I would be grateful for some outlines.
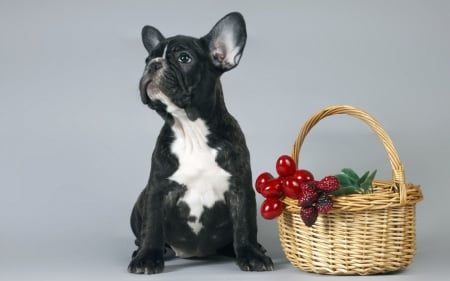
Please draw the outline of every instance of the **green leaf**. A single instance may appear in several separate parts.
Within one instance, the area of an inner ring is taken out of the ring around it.
[[[337,190],[331,193],[332,195],[337,196],[353,194],[355,193],[358,187],[354,186],[342,186]]]
[[[360,193],[370,193],[370,190],[371,184],[370,184],[366,182],[365,182],[363,183],[362,183],[359,189]]]
[[[376,174],[377,170],[376,170],[371,173],[368,171],[364,173],[362,177],[358,177],[358,176],[352,169],[348,168],[344,168],[340,174],[336,175],[340,185],[340,188],[331,194],[335,196],[346,195],[357,193],[373,193],[372,187],[372,183]]]
[[[363,174],[363,176],[359,178],[358,184],[360,187],[362,183],[365,182],[369,174],[369,171],[367,171],[367,172]]]
[[[364,185],[365,193],[371,193],[373,192],[372,187],[372,183],[374,179],[377,172],[377,170],[374,170],[366,179],[362,184],[363,187]]]
[[[373,173],[368,176],[368,180],[370,180],[370,184],[372,184],[372,182],[374,179],[377,172],[377,170],[375,170],[372,172]]]
[[[354,185],[354,184],[348,176],[344,174],[337,174],[339,175],[335,175],[339,182],[340,186],[349,186]]]
[[[359,176],[350,168],[345,168],[341,170],[343,174],[347,175],[351,180],[354,184],[357,184],[359,180]]]

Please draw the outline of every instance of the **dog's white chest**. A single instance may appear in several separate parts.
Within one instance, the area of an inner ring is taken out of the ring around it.
[[[179,199],[190,207],[190,217],[194,218],[188,224],[197,235],[203,226],[199,219],[205,207],[210,208],[218,201],[223,201],[225,192],[229,189],[229,180],[230,174],[219,166],[215,160],[218,151],[208,146],[207,141],[208,129],[203,120],[199,119],[195,121],[191,121],[186,118],[177,118],[174,125],[172,126],[175,136],[175,140],[171,147],[171,151],[177,156],[179,162],[179,166],[177,170],[169,179],[186,186],[187,190],[183,197]]]

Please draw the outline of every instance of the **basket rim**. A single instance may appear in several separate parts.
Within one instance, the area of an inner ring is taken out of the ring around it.
[[[409,183],[405,185],[406,199],[401,205],[399,198],[399,194],[393,181],[374,180],[373,183],[374,193],[366,193],[364,194],[358,193],[347,195],[333,196],[333,208],[328,213],[376,210],[390,208],[396,208],[415,204],[423,200],[423,196],[421,190],[420,185]],[[298,205],[298,200],[290,198],[286,196],[281,200],[285,205],[285,211],[290,212],[299,212],[301,208]]]

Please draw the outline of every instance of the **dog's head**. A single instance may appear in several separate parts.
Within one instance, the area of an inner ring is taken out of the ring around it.
[[[166,38],[155,28],[150,26],[145,26],[142,31],[142,37],[143,43],[148,52],[144,73],[140,81],[140,91],[142,102],[148,105],[166,119],[183,115],[194,121],[201,115],[213,110],[218,99],[217,92],[217,87],[220,87],[219,79],[221,74],[237,66],[240,60],[246,41],[246,31],[244,19],[241,14],[235,12],[227,15],[220,20],[216,24],[208,34],[200,38],[194,38],[180,35]]]

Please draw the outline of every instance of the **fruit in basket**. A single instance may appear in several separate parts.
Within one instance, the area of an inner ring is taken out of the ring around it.
[[[296,164],[295,162],[290,156],[286,155],[282,155],[277,159],[276,166],[276,170],[280,177],[285,177],[291,176],[295,173],[296,169]]]
[[[326,176],[317,183],[317,188],[325,192],[332,192],[337,190],[340,186],[338,179],[334,176]]]
[[[318,210],[316,206],[309,206],[311,207],[302,208],[300,212],[300,215],[302,220],[305,224],[306,226],[310,227],[316,222],[318,215]]]
[[[326,193],[321,193],[318,197],[316,204],[316,206],[318,210],[319,213],[324,214],[328,213],[332,208],[333,206],[333,202],[331,197]]]
[[[295,178],[299,181],[301,182],[299,183],[305,182],[314,181],[314,177],[312,173],[309,171],[305,169],[298,169],[300,170],[296,170],[293,176]]]
[[[284,205],[283,204],[279,199],[275,198],[267,198],[262,202],[260,211],[263,218],[268,219],[273,219],[277,217],[282,213],[284,209]]]
[[[372,174],[368,171],[360,177],[351,169],[347,168],[343,169],[341,173],[335,176],[327,176],[316,182],[313,175],[310,171],[303,169],[297,169],[295,161],[289,155],[281,155],[276,162],[276,169],[278,177],[274,177],[269,172],[265,172],[259,175],[255,182],[255,188],[260,194],[266,198],[261,205],[261,215],[266,219],[273,219],[279,216],[284,210],[284,205],[281,199],[286,196],[292,199],[298,200],[298,205],[301,209],[300,214],[303,221],[307,226],[312,226],[315,222],[319,214],[327,214],[333,207],[333,196],[344,195],[355,193],[368,193],[372,192],[372,182],[376,173],[376,169]]]
[[[276,162],[276,171],[278,175],[276,178],[268,172],[264,172],[258,176],[255,182],[255,188],[262,196],[266,198],[261,205],[261,215],[266,219],[273,219],[280,215],[284,209],[284,205],[281,200],[284,196],[298,200],[298,204],[301,208],[300,213],[302,219],[307,226],[312,226],[315,222],[319,214],[326,214],[333,208],[333,196],[353,193],[358,192],[368,192],[371,188],[371,184],[376,172],[371,173],[367,172],[361,178],[352,170],[347,168],[342,170],[341,174],[334,176],[327,176],[316,182],[312,173],[305,169],[297,169],[295,161],[289,155],[281,155]]]
[[[257,178],[255,182],[255,187],[257,192],[260,193],[261,193],[261,191],[264,187],[264,186],[268,181],[273,179],[273,177],[270,173],[266,172],[260,174]]]
[[[300,207],[304,208],[313,206],[316,202],[318,197],[318,193],[316,188],[316,184],[313,182],[308,182],[306,183],[302,183],[300,186],[300,195],[298,198],[299,203],[298,201]]]
[[[278,179],[274,179],[268,180],[263,186],[262,184],[262,188],[260,192],[265,198],[280,198],[283,194],[283,190],[282,183],[281,179],[277,178]]]

